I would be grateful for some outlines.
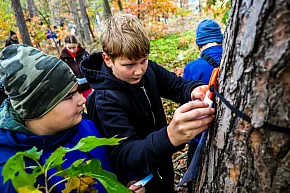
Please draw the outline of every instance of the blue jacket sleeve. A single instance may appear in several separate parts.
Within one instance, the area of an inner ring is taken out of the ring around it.
[[[1,186],[0,184],[1,193],[17,193],[17,191],[15,190],[13,185],[12,184],[11,180],[8,180],[5,184],[1,184],[3,183],[3,179],[2,172],[3,167],[2,166],[0,170],[1,174],[0,178]]]

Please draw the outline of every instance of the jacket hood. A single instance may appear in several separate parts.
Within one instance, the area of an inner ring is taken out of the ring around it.
[[[63,144],[77,132],[77,126],[74,127],[59,133],[55,135],[47,135],[39,136],[34,134],[26,128],[22,121],[17,114],[13,109],[9,100],[10,99],[6,99],[2,104],[0,108],[0,147],[15,148],[25,150],[29,149],[35,146],[39,149],[49,149],[58,147]]]
[[[105,65],[102,55],[102,52],[97,52],[99,53],[94,53],[90,55],[81,62],[81,66],[80,68],[82,73],[85,77],[92,88],[96,90],[112,90],[116,89],[120,90],[124,89],[128,89],[130,88],[130,84],[117,78],[112,74],[112,70]]]
[[[70,58],[73,56],[71,56],[66,48],[64,48],[61,53],[60,57],[65,58]],[[81,49],[76,53],[76,57],[85,53],[85,49],[82,47],[78,47]]]

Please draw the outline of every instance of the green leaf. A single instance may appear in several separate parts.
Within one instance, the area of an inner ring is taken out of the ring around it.
[[[59,166],[64,162],[63,157],[66,155],[64,154],[70,150],[69,148],[60,147],[56,149],[50,156],[46,161],[45,166],[44,164],[45,170],[47,170],[56,166]]]
[[[39,190],[34,188],[35,189],[30,189],[30,187],[24,186],[25,187],[18,188],[17,191],[21,193],[41,193],[43,192]]]
[[[85,159],[84,158],[82,159],[76,160],[72,165],[75,167],[79,167],[77,166],[84,162]]]
[[[116,193],[114,192],[122,193],[126,193],[131,192],[129,189],[117,181],[117,176],[112,173],[107,171],[102,168],[100,160],[96,159],[93,159],[88,161],[85,163],[78,164],[76,168],[73,164],[70,168],[69,167],[71,177],[78,176],[89,176],[93,177],[97,179],[101,182],[108,192],[109,193]]]
[[[106,145],[112,146],[114,145],[118,145],[120,141],[124,139],[125,138],[98,138],[94,136],[90,136],[85,138],[84,138],[80,140],[80,142],[73,148],[76,148],[83,152],[88,152],[95,148],[96,147]]]
[[[112,173],[107,171],[102,168],[100,160],[96,159],[93,159],[88,161],[85,163],[78,164],[76,168],[73,164],[70,168],[68,168],[70,171],[70,175],[72,176],[76,176],[83,175],[90,176],[93,174],[99,175],[103,175],[114,180],[117,180],[117,177]]]
[[[120,183],[116,180],[114,180],[103,175],[96,175],[94,174],[91,176],[99,180],[102,185],[104,186],[108,193],[116,193],[114,192],[123,193],[131,193],[131,191],[126,187]]]
[[[95,148],[96,147],[106,145],[117,145],[119,142],[120,141],[124,139],[125,138],[98,138],[94,136],[90,136],[80,140],[77,145],[76,145],[72,148],[68,148],[60,147],[54,152],[51,155],[46,161],[45,165],[45,169],[47,170],[54,167],[59,166],[64,162],[63,158],[65,155],[65,153],[70,152],[75,150],[79,150],[83,152],[88,152]]]
[[[11,179],[12,180],[14,179],[16,174],[20,172],[18,171],[24,171],[25,167],[25,163],[23,159],[24,155],[26,157],[28,157],[36,161],[38,161],[42,153],[42,151],[37,152],[37,151],[36,147],[33,147],[33,148],[27,151],[23,152],[17,152],[14,156],[10,157],[4,166],[2,172],[2,174],[4,178],[4,184],[7,180]]]
[[[18,152],[13,156],[9,158],[9,159],[4,166],[2,172],[2,174],[4,178],[3,183],[10,179],[12,183],[16,190],[17,189],[25,186],[28,189],[35,190],[37,189],[33,186],[36,181],[37,176],[38,176],[43,173],[42,172],[40,167],[33,167],[35,166],[28,167],[33,169],[33,172],[30,174],[25,171],[25,163],[23,157],[28,157],[36,161],[38,161],[42,153],[42,151],[37,152],[37,150],[34,146],[33,148],[27,151],[23,152]]]

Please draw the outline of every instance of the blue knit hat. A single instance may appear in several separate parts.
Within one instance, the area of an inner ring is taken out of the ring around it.
[[[221,32],[221,31],[220,27],[216,21],[210,19],[206,19],[202,21],[201,21],[197,28],[196,33],[196,43],[200,49],[204,44],[215,42],[219,43],[222,43],[223,39],[223,35]]]

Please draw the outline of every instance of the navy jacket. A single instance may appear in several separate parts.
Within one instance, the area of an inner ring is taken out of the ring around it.
[[[187,80],[201,80],[206,83],[208,83],[210,79],[211,74],[214,68],[214,67],[205,60],[202,58],[196,58],[198,59],[192,61],[187,64],[184,70],[184,74],[183,77]],[[222,53],[222,46],[216,45],[218,46],[213,46],[206,49],[202,51],[201,55],[204,54],[205,54],[213,58],[219,65]]]
[[[87,103],[88,113],[90,117],[104,133],[105,137],[119,136],[128,138],[120,143],[121,144],[111,149],[111,155],[118,178],[124,185],[131,180],[139,180],[151,173],[155,174],[154,178],[145,186],[147,193],[158,192],[164,192],[169,193],[174,192],[174,176],[172,162],[171,158],[173,153],[181,149],[183,146],[177,147],[173,146],[168,137],[166,119],[160,96],[182,104],[191,100],[190,93],[196,87],[203,84],[201,81],[195,82],[187,82],[182,78],[175,75],[154,62],[149,60],[148,66],[147,70],[138,85],[132,85],[116,78],[112,73],[111,69],[106,66],[102,57],[102,53],[94,53],[81,62],[81,70],[90,85],[94,90],[93,97],[89,97]],[[162,176],[162,180],[158,176]]]
[[[9,179],[4,185],[3,182],[2,169],[9,158],[19,151],[25,151],[30,149],[35,146],[39,150],[43,150],[43,153],[40,159],[40,163],[45,163],[45,161],[51,154],[56,149],[61,146],[70,148],[75,146],[80,140],[82,138],[89,136],[101,137],[93,122],[88,120],[83,119],[78,125],[59,133],[60,134],[41,136],[34,135],[27,130],[19,121],[15,120],[15,113],[11,112],[11,103],[6,99],[0,107],[0,150],[1,154],[0,159],[0,187],[1,193],[16,193],[11,181]],[[64,169],[70,166],[75,161],[82,158],[87,159],[96,158],[100,160],[104,169],[112,172],[112,170],[109,159],[107,148],[103,146],[94,149],[87,153],[84,153],[80,151],[74,151],[67,153],[65,157],[66,161],[63,164]],[[61,183],[55,187],[53,193],[61,193],[65,187],[65,183]],[[63,179],[62,177],[54,176],[48,182],[50,186]],[[95,186],[98,190],[98,192],[106,193],[106,189],[99,183]],[[42,175],[35,183],[44,186],[44,180]],[[26,162],[26,166],[35,165],[34,161],[27,159]],[[56,170],[53,169],[48,171],[48,176],[54,174]]]

